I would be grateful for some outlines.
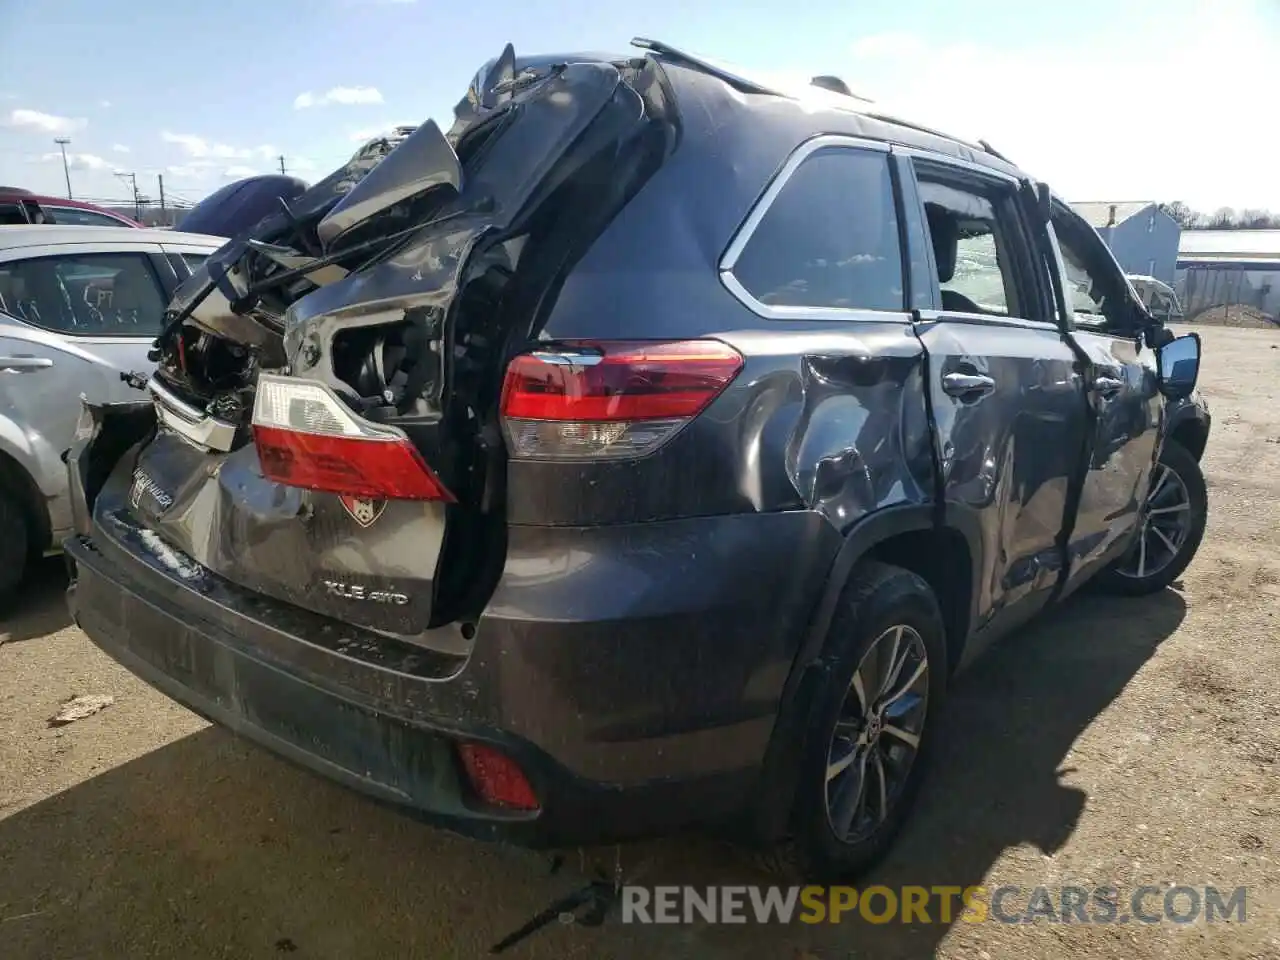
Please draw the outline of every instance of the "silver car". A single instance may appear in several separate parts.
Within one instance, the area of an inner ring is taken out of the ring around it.
[[[0,599],[6,598],[21,581],[29,559],[54,550],[71,528],[66,475],[60,454],[70,446],[80,410],[80,394],[106,401],[142,398],[137,391],[120,380],[121,371],[150,372],[153,366],[147,357],[172,292],[199,262],[225,242],[223,238],[170,231],[131,228],[42,225],[38,226],[0,226]]]

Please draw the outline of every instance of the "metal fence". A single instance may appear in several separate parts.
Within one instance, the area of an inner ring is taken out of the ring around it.
[[[1176,274],[1175,289],[1186,319],[1192,321],[1203,315],[1228,322],[1236,321],[1280,324],[1280,263],[1239,263],[1206,261],[1200,263],[1180,264]]]

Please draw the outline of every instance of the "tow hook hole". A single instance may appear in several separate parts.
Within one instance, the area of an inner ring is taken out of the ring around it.
[[[464,639],[469,641],[475,638],[476,632],[476,625],[471,622],[466,622],[461,625],[461,633]]]

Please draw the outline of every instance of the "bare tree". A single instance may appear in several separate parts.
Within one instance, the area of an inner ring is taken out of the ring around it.
[[[1207,226],[1212,229],[1231,229],[1237,225],[1236,211],[1230,207],[1222,207],[1215,211],[1208,219]]]
[[[1173,201],[1166,203],[1162,203],[1157,206],[1173,219],[1184,229],[1193,229],[1201,225],[1205,219],[1203,215],[1189,207],[1184,201]]]
[[[1260,209],[1247,209],[1240,212],[1235,224],[1241,228],[1254,229],[1263,229],[1270,228],[1280,225],[1280,219],[1266,210]]]

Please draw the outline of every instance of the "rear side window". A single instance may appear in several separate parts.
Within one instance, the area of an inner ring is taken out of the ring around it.
[[[773,200],[731,269],[732,274],[753,299],[768,307],[861,309],[887,311],[904,311],[902,260],[895,203],[887,154],[833,146],[815,151],[796,168]]]
[[[106,214],[76,208],[51,206],[46,208],[51,215],[53,222],[65,225],[106,226],[118,227],[127,226],[124,222]]]
[[[153,337],[160,331],[166,299],[146,253],[73,254],[0,263],[0,309],[35,326],[69,335],[90,336]]]
[[[0,203],[0,225],[24,225],[30,222],[26,212],[23,207],[16,203]]]

